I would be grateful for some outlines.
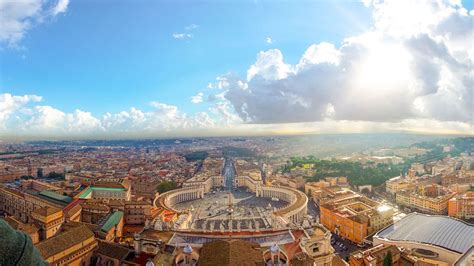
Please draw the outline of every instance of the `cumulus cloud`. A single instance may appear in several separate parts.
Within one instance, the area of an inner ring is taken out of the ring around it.
[[[67,0],[59,0],[58,2],[38,0],[24,0],[18,1],[4,0],[0,0],[0,43],[6,44],[7,46],[16,47],[24,37],[28,30],[29,30],[36,25],[45,21],[61,13],[66,12],[69,1]]]
[[[201,92],[199,92],[199,93],[191,97],[191,102],[195,104],[197,104],[203,102],[203,98],[204,94]]]
[[[232,119],[239,119],[236,115],[229,114],[229,106],[217,106],[216,111],[211,110],[189,115],[181,111],[177,106],[155,101],[149,104],[151,110],[147,111],[132,107],[128,110],[115,113],[106,113],[100,117],[95,117],[92,113],[77,109],[69,113],[51,106],[38,104],[43,98],[36,95],[16,96],[8,93],[0,94],[0,136],[30,137],[34,136],[57,137],[75,137],[106,136],[111,137],[122,134],[133,136],[161,136],[168,133],[187,134],[194,132],[211,130],[215,128],[230,125]]]
[[[266,41],[267,44],[272,44],[273,42],[272,38],[270,37],[266,37],[265,41]]]
[[[408,1],[389,0],[385,1],[366,2],[373,12],[374,22],[372,30],[357,36],[348,37],[338,46],[325,42],[309,46],[297,64],[292,65],[285,62],[283,53],[277,49],[272,49],[258,53],[256,62],[248,68],[246,80],[234,75],[226,75],[227,84],[225,96],[242,120],[251,123],[285,123],[323,121],[328,119],[398,123],[415,119],[424,119],[424,121],[458,121],[464,123],[472,123],[473,111],[473,73],[472,64],[474,60],[473,12],[469,12],[458,3],[438,1]]]
[[[35,95],[31,95],[15,96],[8,93],[0,94],[0,128],[4,128],[7,126],[7,122],[12,115],[16,112],[24,108],[28,103],[35,102],[40,102],[42,99],[42,97]]]

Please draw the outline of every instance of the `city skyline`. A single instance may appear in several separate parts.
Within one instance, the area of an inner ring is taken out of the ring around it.
[[[473,5],[467,1],[419,1],[287,2],[274,3],[257,1],[217,3],[207,2],[196,3],[160,1],[133,4],[124,0],[113,5],[109,2],[47,1],[28,0],[24,1],[0,1],[0,23],[0,137],[5,140],[103,138],[139,138],[189,136],[266,135],[334,133],[382,133],[389,132],[472,135],[473,99],[473,79],[472,64],[474,57]]]

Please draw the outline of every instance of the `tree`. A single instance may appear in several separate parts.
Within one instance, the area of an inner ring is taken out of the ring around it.
[[[393,266],[392,261],[392,255],[391,251],[388,251],[383,261],[383,266]]]
[[[159,194],[175,189],[177,186],[175,182],[173,181],[162,181],[157,187],[157,192],[161,193]]]

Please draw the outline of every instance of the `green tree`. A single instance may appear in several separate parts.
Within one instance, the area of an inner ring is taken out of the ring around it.
[[[160,194],[174,189],[178,186],[177,185],[174,181],[162,181],[157,187],[157,192],[161,193]]]
[[[391,251],[388,251],[385,257],[384,258],[383,262],[383,266],[390,266],[394,265],[392,263],[392,255]]]

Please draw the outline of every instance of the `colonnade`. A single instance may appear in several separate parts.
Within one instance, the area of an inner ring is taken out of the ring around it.
[[[276,198],[290,203],[286,206],[279,209],[275,212],[276,215],[285,217],[288,221],[294,223],[298,223],[302,222],[307,212],[307,206],[308,200],[307,196],[303,193],[297,190],[289,188],[279,187],[265,186],[267,187],[258,187],[256,191],[256,197],[265,197]]]

